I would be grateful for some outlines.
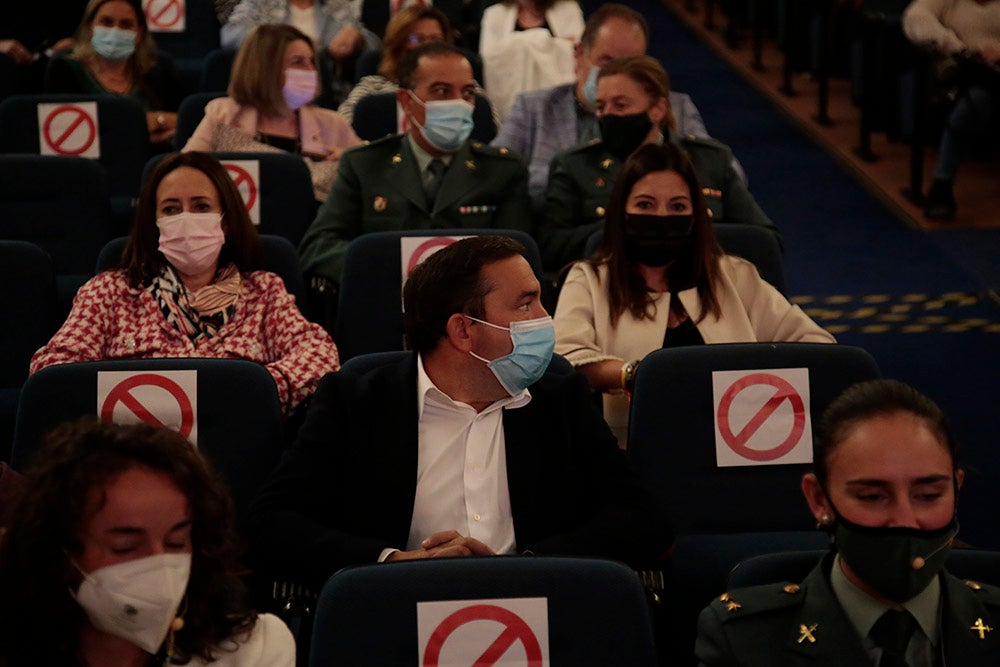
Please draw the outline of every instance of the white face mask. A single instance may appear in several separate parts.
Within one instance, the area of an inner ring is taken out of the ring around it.
[[[97,629],[126,640],[153,655],[159,650],[175,617],[186,590],[190,573],[192,554],[161,554],[104,567],[84,574],[84,579],[74,597],[86,613],[91,624]]]
[[[185,213],[159,218],[157,224],[159,231],[159,250],[166,258],[181,274],[191,276],[199,274],[211,268],[217,260],[225,240],[225,236],[221,226],[222,215],[218,213]]]

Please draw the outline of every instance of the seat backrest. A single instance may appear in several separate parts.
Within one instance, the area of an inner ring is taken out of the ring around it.
[[[41,154],[40,130],[51,138],[51,142],[65,151],[75,152],[87,146],[99,146],[100,156],[97,160],[107,173],[110,195],[134,197],[138,195],[141,171],[150,151],[146,115],[140,104],[133,98],[115,95],[47,94],[43,95],[14,95],[0,102],[0,153],[16,153]],[[80,106],[73,103],[96,103],[97,113],[96,128],[91,126]],[[46,113],[40,122],[39,104],[55,104],[59,106]],[[74,118],[67,129],[57,129],[59,121],[70,117]]]
[[[395,92],[370,94],[358,100],[352,119],[352,127],[360,139],[370,141],[397,133],[398,123]],[[471,135],[472,140],[488,143],[497,135],[497,129],[488,99],[477,93],[473,115],[474,126]]]
[[[729,574],[727,589],[732,589],[786,581],[799,582],[803,580],[828,551],[825,550],[807,550],[803,551],[785,551],[761,554],[739,561]]]
[[[194,132],[201,121],[204,117],[205,107],[210,100],[226,96],[227,92],[223,89],[196,93],[188,95],[182,100],[178,108],[176,132],[173,139],[173,145],[176,150],[181,150]]]
[[[783,294],[787,294],[787,288],[781,249],[776,236],[769,230],[759,226],[741,223],[712,224],[719,244],[726,254],[736,255],[752,262],[762,277]],[[605,234],[603,228],[595,232],[587,239],[582,259],[588,258],[597,250]]]
[[[252,174],[238,165],[226,165],[228,173],[237,183],[241,195],[249,206],[254,206],[256,199],[259,218],[258,232],[268,234],[284,237],[296,247],[315,217],[318,205],[314,196],[310,172],[302,158],[293,154],[280,152],[270,153],[213,152],[212,155],[221,161],[254,161],[258,172],[258,178],[254,184]],[[143,183],[149,177],[154,168],[166,155],[158,155],[147,161],[143,173]]]
[[[524,665],[656,665],[651,623],[644,592],[636,574],[620,563],[593,559],[527,556],[515,558],[500,557],[423,560],[348,568],[332,576],[324,586],[317,606],[309,664],[313,666],[377,664],[382,665],[493,664],[502,653]],[[505,639],[502,647],[493,645],[502,632]],[[497,654],[478,663],[477,657]]]
[[[296,248],[286,238],[270,235],[260,235],[262,259],[261,270],[272,272],[280,276],[285,284],[286,290],[295,297],[300,310],[304,312],[306,301],[305,283],[299,266]],[[126,242],[128,237],[118,237],[108,242],[102,249],[98,257],[95,268],[96,274],[119,265]]]
[[[49,366],[31,375],[22,388],[13,444],[12,465],[21,470],[38,449],[44,434],[59,424],[87,415],[97,415],[107,421],[137,421],[141,414],[144,420],[174,428],[195,441],[227,483],[241,516],[277,462],[284,445],[279,399],[273,378],[265,366],[249,361],[230,359],[147,359],[87,362]],[[129,376],[110,374],[114,372],[129,372]]]
[[[527,248],[526,258],[540,280],[542,274],[540,253],[534,240],[526,233],[514,230],[482,229],[444,229],[377,232],[359,236],[351,242],[345,256],[341,280],[334,339],[337,343],[342,362],[358,354],[404,349],[403,319],[401,290],[402,278],[401,239],[412,237],[429,237],[428,246],[447,245],[448,241],[440,242],[455,237],[490,235],[503,235],[517,240]],[[426,257],[419,248],[412,255],[416,258]]]
[[[35,244],[19,241],[0,240],[0,283],[5,287],[0,292],[0,309],[8,325],[0,327],[0,349],[3,353],[0,357],[0,388],[19,388],[27,378],[30,359],[36,350],[47,342],[56,329],[56,288],[54,268],[51,257]]]
[[[237,51],[225,49],[214,49],[206,55],[200,82],[200,92],[223,92],[227,91],[231,76],[231,72]]]
[[[719,245],[728,254],[739,256],[753,263],[762,277],[784,295],[787,291],[782,252],[777,238],[774,233],[767,229],[756,225],[737,223],[713,224]]]
[[[739,562],[729,575],[729,589],[786,581],[800,582],[827,552],[823,551],[798,551],[761,554]],[[949,553],[944,567],[956,577],[994,585],[1000,584],[1000,551],[962,548],[954,548]]]
[[[101,246],[115,236],[106,176],[98,164],[86,158],[30,155],[0,155],[0,238],[31,242],[45,250],[52,259],[57,275],[90,276]]]
[[[201,59],[210,51],[219,47],[220,41],[220,27],[213,3],[209,0],[186,0],[182,3],[170,2],[149,2],[143,3],[149,30],[153,35],[158,47],[177,59]]]
[[[678,534],[698,534],[809,530],[815,522],[799,492],[800,476],[811,468],[811,426],[826,406],[850,384],[880,377],[874,358],[860,347],[803,343],[743,343],[660,349],[650,354],[639,364],[632,404],[628,442],[629,456],[649,483]]]

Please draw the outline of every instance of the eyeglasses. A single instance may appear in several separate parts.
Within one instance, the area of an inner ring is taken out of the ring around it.
[[[423,35],[414,33],[407,36],[407,44],[411,46],[418,46],[424,44],[442,40],[443,38],[439,35]]]

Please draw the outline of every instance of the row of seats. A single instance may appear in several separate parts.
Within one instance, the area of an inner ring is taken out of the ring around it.
[[[817,549],[824,544],[800,495],[797,482],[809,464],[720,467],[717,460],[715,377],[719,372],[734,372],[750,378],[779,369],[805,369],[808,387],[803,387],[802,419],[816,419],[828,402],[850,384],[880,376],[874,360],[860,348],[811,344],[756,343],[666,349],[652,353],[640,366],[636,382],[627,452],[674,527],[677,536],[669,571],[652,577],[663,603],[662,641],[680,647],[691,645],[694,617],[708,599],[726,586],[727,573],[741,559],[779,549]],[[248,503],[277,461],[285,445],[276,392],[270,375],[259,365],[245,361],[205,359],[154,359],[76,363],[47,367],[29,378],[21,392],[12,457],[13,467],[23,469],[44,432],[60,422],[96,412],[106,418],[136,419],[129,405],[138,400],[157,420],[190,436],[217,467],[232,490],[241,518],[246,514]],[[403,351],[353,357],[344,364],[345,371],[359,372],[398,360]],[[554,358],[552,372],[573,372],[564,359]]]

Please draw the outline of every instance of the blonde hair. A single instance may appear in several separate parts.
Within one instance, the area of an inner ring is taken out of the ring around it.
[[[455,32],[445,14],[434,7],[413,5],[402,9],[395,14],[387,24],[382,42],[382,55],[378,69],[380,75],[392,81],[398,81],[397,72],[399,65],[407,51],[408,37],[417,22],[428,19],[437,21],[442,30],[444,42],[450,44],[454,42]]]
[[[145,15],[140,4],[135,0],[89,0],[82,19],[74,34],[73,58],[85,64],[93,63],[101,57],[94,51],[91,43],[93,32],[93,22],[99,9],[109,2],[118,1],[127,3],[135,12],[138,35],[135,51],[128,61],[131,76],[133,84],[142,87],[145,76],[152,70],[156,63],[156,49],[154,40],[148,31]]]
[[[255,27],[248,35],[237,53],[233,66],[228,92],[229,96],[240,105],[256,107],[261,115],[278,115],[285,105],[282,89],[283,85],[285,49],[290,42],[303,41],[314,51],[313,41],[299,30],[289,25],[266,24]]]
[[[649,56],[641,55],[615,59],[602,66],[598,75],[598,79],[608,76],[617,75],[624,75],[640,85],[654,103],[661,98],[667,102],[667,112],[660,123],[662,128],[676,129],[676,121],[669,103],[670,86],[667,72],[656,59]]]

